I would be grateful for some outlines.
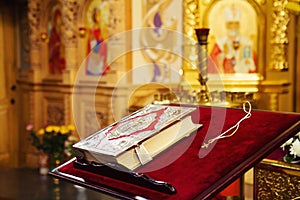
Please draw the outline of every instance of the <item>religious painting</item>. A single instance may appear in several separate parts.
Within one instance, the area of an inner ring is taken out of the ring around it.
[[[97,0],[93,0],[89,5],[86,17],[86,22],[88,29],[87,31],[88,37],[86,46],[87,50],[86,71],[86,75],[90,76],[94,76],[105,75],[109,70],[109,66],[107,63],[108,50],[108,46],[106,40],[108,36],[108,27],[109,23],[110,11],[109,3],[106,1]]]
[[[246,74],[258,73],[257,51],[258,29],[258,21],[256,11],[249,2],[243,0],[239,1],[231,0],[224,0],[222,1],[215,1],[207,10],[206,23],[210,30],[208,42],[209,43],[208,52],[212,62],[208,65],[208,73],[233,74],[239,73]]]
[[[178,72],[181,65],[181,60],[178,55],[181,52],[182,42],[181,34],[182,30],[182,1],[178,0],[147,0],[142,2],[142,26],[144,29],[140,32],[139,39],[142,50],[141,51],[142,57],[149,69],[148,73],[143,73],[148,76],[143,78],[152,82],[158,82],[162,83],[175,82],[176,76],[178,77]],[[138,82],[142,75],[138,73],[135,80]]]
[[[49,70],[50,74],[62,74],[66,67],[65,52],[65,45],[63,42],[64,25],[62,19],[62,17],[61,6],[58,4],[52,8],[50,14],[48,25],[48,29],[49,41],[48,45],[49,53],[49,61],[48,59],[49,66]]]

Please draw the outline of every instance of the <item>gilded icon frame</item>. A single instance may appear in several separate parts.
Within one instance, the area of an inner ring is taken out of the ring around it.
[[[266,79],[268,73],[274,71],[287,71],[289,68],[287,60],[288,44],[289,43],[287,35],[289,16],[288,10],[286,8],[287,1],[283,0],[274,0],[270,1],[260,0],[242,0],[242,1],[251,5],[255,11],[257,18],[257,42],[256,46],[257,50],[257,73],[253,73],[249,74],[245,73],[239,74],[220,74],[222,80],[231,85],[241,85],[246,84],[259,85],[260,81]],[[221,2],[230,1],[233,0],[201,0],[197,1],[187,0],[183,1],[184,11],[184,24],[183,33],[189,37],[193,37],[196,42],[195,28],[207,28],[208,24],[208,16],[211,8]],[[185,63],[182,68],[186,74],[197,73],[196,63]],[[187,41],[184,44],[184,54],[188,56],[192,55],[197,56],[194,48],[191,48],[192,44]]]
[[[204,13],[203,22],[203,26],[209,28],[210,32],[208,40],[208,53],[211,59],[217,67],[219,73],[227,74],[230,73],[258,73],[258,59],[264,58],[258,52],[259,29],[261,29],[258,22],[258,16],[257,12],[251,4],[246,1],[240,1],[224,0],[222,1],[216,1],[208,7]],[[220,59],[224,60],[222,63]]]
[[[254,44],[257,56],[257,70],[253,73],[219,73],[218,75],[214,74],[208,73],[208,77],[209,79],[208,84],[214,85],[216,86],[221,84],[228,85],[257,85],[260,81],[264,79],[266,72],[267,67],[266,64],[266,48],[267,36],[265,31],[266,27],[266,23],[267,19],[265,6],[263,2],[252,0],[242,0],[243,4],[247,4],[252,10],[252,15],[255,15],[257,20],[255,26],[256,30],[256,36]],[[202,0],[197,2],[187,1],[184,2],[184,28],[183,33],[187,35],[195,38],[195,42],[197,42],[194,31],[195,28],[210,28],[209,23],[210,12],[215,9],[215,7],[221,4],[231,3],[235,3],[237,1],[229,0]],[[191,50],[188,46],[192,46],[185,43],[184,52],[185,55],[195,54],[195,50]],[[184,70],[188,72],[195,70],[195,66],[194,68],[193,65],[184,65]],[[208,40],[208,54],[212,47],[212,36],[209,35]],[[253,91],[257,91],[257,87],[253,87]],[[240,87],[236,87],[243,90],[244,86]],[[194,18],[194,24],[190,19]]]

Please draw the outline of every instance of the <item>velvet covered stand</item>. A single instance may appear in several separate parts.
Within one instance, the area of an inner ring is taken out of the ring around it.
[[[107,176],[114,179],[137,185],[157,191],[164,192],[162,193],[172,194],[176,193],[176,189],[170,184],[169,183],[153,179],[147,175],[130,170],[124,166],[121,165],[116,163],[109,163],[103,164],[92,162],[90,163],[84,160],[75,159],[73,163],[73,167],[81,170],[88,171],[94,173],[98,175]]]
[[[202,144],[213,138],[234,125],[246,114],[242,109],[235,109],[212,107],[197,107],[196,111],[191,114],[195,123],[202,123],[203,127],[196,133],[178,143],[165,151],[148,164],[138,169],[137,173],[143,173],[153,179],[169,183],[176,189],[176,193],[170,194],[158,191],[107,176],[74,167],[75,158],[55,169],[49,174],[62,179],[67,180],[82,186],[94,189],[121,199],[138,199],[142,197],[146,199],[212,199],[221,191],[270,154],[288,139],[297,133],[300,129],[300,115],[293,113],[285,113],[261,111],[252,111],[251,117],[241,123],[237,132],[231,137],[218,140],[210,145],[208,148],[201,148]],[[173,160],[169,160],[175,155],[181,155]],[[164,163],[169,163],[161,168],[156,168]]]

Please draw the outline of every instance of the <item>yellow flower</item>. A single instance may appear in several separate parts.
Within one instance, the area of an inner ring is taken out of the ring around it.
[[[69,130],[67,126],[61,126],[60,128],[60,132],[61,134],[65,134],[69,133]]]
[[[37,133],[39,135],[43,135],[45,133],[44,129],[40,129]]]
[[[53,126],[54,132],[57,133],[60,131],[60,127],[58,126]]]
[[[68,129],[71,131],[75,131],[75,126],[73,125],[68,125]]]
[[[56,126],[54,126],[50,125],[52,126],[47,126],[46,128],[46,132],[50,132],[50,133],[54,131],[56,133],[58,133],[60,129],[60,127]]]

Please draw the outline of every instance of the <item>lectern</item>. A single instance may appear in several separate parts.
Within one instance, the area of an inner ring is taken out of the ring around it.
[[[254,110],[250,118],[242,122],[237,132],[231,137],[218,140],[213,143],[207,148],[201,148],[202,144],[211,138],[213,138],[231,127],[244,116],[245,112],[241,109],[196,106],[196,110],[192,114],[193,120],[204,125],[195,134],[181,141],[162,153],[152,161],[138,170],[147,172],[147,168],[154,167],[167,160],[173,155],[185,149],[180,157],[166,166],[153,171],[144,173],[151,178],[169,183],[176,189],[175,193],[170,194],[143,187],[112,178],[108,176],[101,175],[74,167],[74,159],[60,166],[51,172],[51,175],[88,188],[91,188],[103,193],[109,194],[117,198],[128,199],[211,199],[231,183],[257,164],[300,130],[300,114],[292,113],[273,112]]]

